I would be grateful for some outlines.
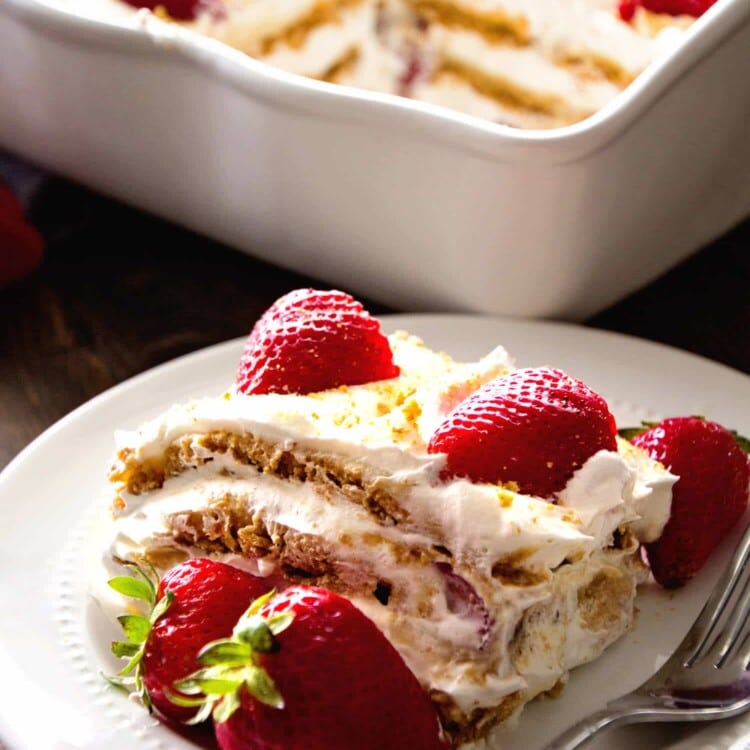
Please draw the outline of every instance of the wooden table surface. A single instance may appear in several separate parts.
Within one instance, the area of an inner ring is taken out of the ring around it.
[[[211,344],[246,334],[259,314],[278,296],[297,286],[326,284],[270,265],[113,202],[63,180],[49,177],[0,153],[0,178],[10,182],[23,196],[33,220],[46,237],[48,247],[43,266],[31,277],[0,292],[0,470],[30,441],[66,413],[107,388],[164,361]],[[749,220],[654,283],[587,321],[586,325],[644,337],[695,352],[750,374],[750,224]],[[393,311],[363,299],[374,313]]]

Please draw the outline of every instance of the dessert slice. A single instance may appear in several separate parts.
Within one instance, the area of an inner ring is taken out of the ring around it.
[[[710,6],[714,0],[570,0],[564,3],[557,0],[124,0],[132,5],[151,9],[156,17],[214,38],[277,68],[323,81],[414,98],[515,127],[534,129],[564,126],[587,118],[612,100],[658,57],[675,45],[694,19]],[[121,11],[119,0],[98,0],[108,2]]]
[[[669,42],[674,23],[662,34],[624,23],[617,16],[611,2],[594,0],[560,3],[553,0],[535,0],[519,3],[514,0],[411,0],[414,7],[428,22],[423,48],[428,70],[415,84],[411,95],[419,99],[442,104],[514,126],[542,128],[565,125],[584,119],[603,107],[649,65]]]
[[[117,490],[115,532],[110,552],[117,561],[146,561],[163,570],[188,557],[214,556],[267,578],[270,587],[312,583],[347,597],[373,621],[395,647],[437,706],[444,732],[454,747],[486,737],[494,726],[512,718],[527,701],[563,686],[570,668],[594,658],[631,626],[636,587],[649,573],[640,558],[640,543],[655,541],[667,519],[674,477],[646,454],[614,436],[614,423],[603,401],[577,381],[556,371],[516,371],[502,347],[473,363],[459,363],[404,332],[383,337],[375,320],[346,295],[301,290],[281,300],[265,314],[250,336],[236,385],[218,396],[177,405],[134,432],[117,433],[118,453],[110,476]],[[555,479],[537,485],[512,467],[534,461]],[[515,429],[536,425],[519,440],[495,439],[506,421]],[[306,393],[300,374],[315,380],[315,390]],[[360,374],[369,368],[377,379],[363,382]],[[487,424],[494,443],[483,442]]]

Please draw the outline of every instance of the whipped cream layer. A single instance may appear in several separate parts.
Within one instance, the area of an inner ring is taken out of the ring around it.
[[[172,27],[177,34],[185,30],[212,37],[255,58],[289,72],[344,85],[415,98],[511,126],[531,129],[557,127],[584,119],[605,105],[655,60],[675,47],[693,18],[652,13],[640,8],[629,24],[619,18],[616,0],[353,0],[226,0],[201,3],[194,21],[174,21],[163,8],[140,12],[120,0],[53,0],[58,4],[96,17],[107,16],[141,26]]]
[[[173,442],[186,434],[222,430],[240,433],[249,432],[278,441],[303,441],[327,452],[335,452],[354,457],[365,457],[369,464],[390,470],[436,468],[441,459],[426,455],[426,446],[434,430],[446,414],[478,387],[512,368],[512,361],[504,348],[498,347],[477,362],[457,363],[448,354],[432,351],[418,338],[401,331],[388,336],[394,360],[400,369],[400,377],[359,386],[347,386],[307,395],[284,394],[244,395],[233,388],[216,397],[204,398],[173,406],[162,415],[133,432],[117,431],[115,437],[117,450],[130,450],[136,459],[143,460],[162,453]]]
[[[245,395],[230,390],[219,396],[174,406],[136,431],[117,433],[118,457],[112,476],[121,482],[125,465],[138,467],[160,462],[175,445],[186,459],[180,474],[166,478],[160,488],[138,494],[120,493],[110,554],[116,558],[202,554],[184,534],[198,511],[212,523],[229,499],[248,517],[324,551],[333,578],[389,638],[424,685],[449,697],[466,714],[495,706],[517,694],[524,701],[560,682],[571,667],[594,658],[631,623],[635,585],[644,575],[637,562],[637,543],[656,539],[668,517],[674,477],[640,451],[621,440],[616,451],[599,451],[577,471],[555,503],[515,492],[512,487],[439,478],[446,457],[425,452],[434,429],[459,402],[484,383],[509,371],[513,364],[502,347],[474,363],[460,363],[428,349],[420,340],[400,331],[389,338],[401,375],[391,380],[306,395]],[[278,476],[242,461],[228,451],[212,449],[205,436],[222,432],[256,437],[307,460],[331,461],[361,476],[363,484],[398,500],[401,513],[397,520],[380,518],[347,495],[346,488]],[[600,622],[581,613],[581,591],[594,590],[602,579],[623,593],[615,618]],[[271,552],[240,563],[269,579],[284,573]],[[535,616],[518,646],[519,626],[532,610]],[[545,622],[544,648],[530,635]],[[387,584],[387,602],[372,593],[380,584]],[[236,549],[218,553],[237,564]],[[618,547],[616,540],[625,534],[633,540]]]

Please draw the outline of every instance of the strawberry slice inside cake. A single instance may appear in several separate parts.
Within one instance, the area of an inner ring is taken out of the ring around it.
[[[403,331],[385,337],[375,319],[343,292],[296,291],[274,304],[251,332],[234,385],[218,396],[176,405],[135,431],[117,433],[117,454],[110,475],[116,491],[113,541],[108,553],[118,561],[146,562],[163,571],[188,558],[211,556],[268,579],[269,586],[312,585],[343,595],[371,620],[395,648],[436,706],[445,738],[454,747],[487,737],[494,726],[512,719],[533,697],[560,689],[571,668],[595,658],[632,625],[636,588],[650,574],[641,557],[641,545],[656,541],[667,521],[675,476],[642,451],[616,436],[614,421],[604,400],[575,378],[552,368],[516,370],[504,349],[498,347],[474,363],[457,362]]]

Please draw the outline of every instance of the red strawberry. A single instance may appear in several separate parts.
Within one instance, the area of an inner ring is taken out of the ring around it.
[[[246,394],[275,393],[310,393],[344,385],[354,385],[396,377],[400,372],[394,362],[388,339],[381,331],[379,322],[368,313],[359,302],[343,292],[300,289],[287,294],[271,306],[255,325],[246,343],[236,378],[237,389]]]
[[[634,17],[637,7],[641,6],[654,13],[661,13],[673,15],[686,15],[698,17],[705,13],[717,0],[621,0],[618,7],[621,18],[626,21],[630,21]]]
[[[619,14],[622,20],[628,22],[632,20],[640,3],[640,0],[620,0],[618,7]]]
[[[112,643],[114,655],[128,657],[131,661],[114,681],[118,684],[135,685],[149,709],[153,706],[163,717],[175,721],[185,721],[195,714],[195,708],[175,705],[168,695],[177,693],[173,683],[198,669],[197,653],[209,642],[230,635],[234,624],[250,603],[269,588],[267,582],[235,567],[205,558],[196,558],[177,565],[166,573],[156,589],[149,576],[133,566],[136,577],[114,578],[109,584],[118,592],[145,600],[153,607],[150,617],[129,614],[119,618],[128,641]]]
[[[4,218],[15,219],[24,219],[23,207],[14,192],[2,182],[0,182],[0,219]]]
[[[181,689],[205,689],[214,694],[205,705],[213,708],[216,736],[222,750],[407,750],[444,750],[437,715],[429,697],[388,640],[349,600],[324,589],[293,585],[270,599],[266,597],[255,603],[235,627],[233,638],[209,645],[199,657],[208,667],[180,684]]]
[[[599,450],[616,450],[615,423],[605,401],[580,381],[559,370],[546,368],[519,369],[490,381],[461,402],[436,430],[427,446],[430,453],[444,453],[448,456],[442,478],[465,477],[475,482],[500,483],[516,482],[522,493],[548,497],[563,489],[573,474],[591,456]]]
[[[42,259],[44,244],[42,237],[24,218],[22,206],[12,191],[0,182],[0,286],[22,279],[30,273],[38,266]]]
[[[646,546],[647,557],[655,578],[661,585],[670,588],[682,585],[698,572],[714,549],[743,514],[747,505],[750,480],[750,469],[747,455],[730,432],[720,425],[697,417],[669,418],[633,438],[632,442],[679,477],[674,487],[670,517],[659,540]]]
[[[204,13],[210,14],[215,18],[223,18],[227,13],[222,0],[125,0],[131,5],[138,8],[145,8],[164,11],[170,18],[178,20],[193,20]]]

